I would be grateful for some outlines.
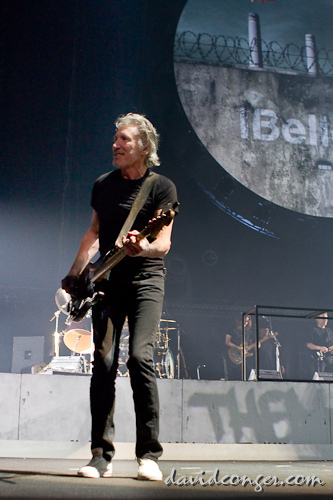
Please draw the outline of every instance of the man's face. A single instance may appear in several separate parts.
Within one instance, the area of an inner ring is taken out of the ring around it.
[[[269,328],[267,327],[263,327],[259,329],[259,334],[260,338],[262,338],[269,335]]]
[[[124,126],[117,131],[114,138],[114,142],[112,147],[113,153],[113,165],[118,168],[139,167],[143,165],[146,152],[143,148],[142,144],[140,140],[138,130],[136,126]]]
[[[316,319],[318,327],[321,328],[325,328],[327,326],[328,322],[328,315],[327,313],[323,313],[321,316]]]

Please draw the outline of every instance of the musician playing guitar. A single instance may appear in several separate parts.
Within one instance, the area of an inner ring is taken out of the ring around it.
[[[244,318],[244,324],[245,340],[246,344],[243,349],[242,340],[242,319],[241,315],[236,315],[232,324],[225,336],[225,343],[229,348],[229,353],[231,348],[238,351],[240,360],[244,349],[245,357],[248,353],[246,346],[254,341],[254,336],[251,329],[252,325],[251,317],[247,315]],[[242,363],[233,363],[227,357],[228,371],[228,378],[231,380],[242,380]],[[253,355],[252,358],[248,357],[246,359],[247,376],[249,375],[250,371],[254,366]]]
[[[333,334],[331,329],[327,327],[328,323],[328,313],[324,312],[315,319],[316,325],[313,329],[311,337],[309,339],[310,341],[306,343],[306,347],[312,351],[313,351],[312,356],[315,362],[312,367],[312,372],[316,371],[327,372],[333,372]]]
[[[90,395],[92,422],[91,440],[92,460],[78,471],[78,476],[91,478],[108,477],[112,475],[112,459],[115,452],[113,441],[114,435],[115,382],[117,373],[120,336],[126,317],[128,318],[129,336],[129,358],[127,364],[131,380],[136,416],[136,455],[139,463],[138,479],[153,480],[162,480],[162,475],[157,462],[162,453],[162,448],[158,439],[159,425],[159,406],[154,361],[154,342],[161,315],[164,293],[164,257],[170,249],[173,220],[163,227],[153,240],[142,236],[142,231],[150,220],[161,215],[162,211],[177,204],[177,194],[175,186],[167,177],[154,175],[155,181],[130,230],[123,234],[118,244],[126,255],[96,287],[101,298],[92,308],[95,353]],[[112,248],[126,221],[143,183],[147,186],[146,179],[152,178],[150,168],[160,164],[157,154],[158,135],[152,124],[142,115],[129,113],[116,119],[116,131],[112,147],[114,170],[99,177],[94,185],[91,202],[93,213],[91,225],[82,240],[77,256],[71,269],[62,283],[62,287],[76,299],[83,293],[79,285],[90,261],[98,250],[103,256]]]

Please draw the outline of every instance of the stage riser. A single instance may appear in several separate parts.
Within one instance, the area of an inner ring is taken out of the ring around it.
[[[235,443],[332,444],[332,412],[329,404],[332,389],[330,383],[276,382],[235,382],[195,380],[166,380],[158,379],[161,413],[160,439],[165,443]],[[45,441],[54,441],[87,443],[90,438],[90,422],[89,397],[90,375],[8,374],[3,372],[0,376],[0,403],[3,410],[0,425],[0,440]],[[116,442],[135,442],[135,423],[131,388],[129,379],[122,376],[117,379],[116,400]]]

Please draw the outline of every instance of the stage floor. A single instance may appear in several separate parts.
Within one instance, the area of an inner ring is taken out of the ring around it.
[[[0,458],[0,499],[28,499],[32,500],[45,499],[57,500],[64,499],[151,499],[173,499],[254,498],[305,497],[310,494],[312,498],[333,498],[333,462],[312,461],[306,462],[260,462],[176,461],[161,461],[160,466],[165,479],[161,482],[146,482],[136,480],[137,466],[135,460],[114,460],[114,474],[113,478],[89,479],[77,477],[77,470],[87,462],[81,459],[46,459]],[[178,486],[181,477],[189,481],[191,476],[204,482],[211,478],[212,486],[199,484]],[[257,484],[270,477],[275,478],[271,482],[284,484],[263,486],[263,491],[258,491]],[[243,481],[244,475],[248,480],[246,486],[239,484],[234,486],[230,485],[230,476],[232,482]],[[315,486],[304,484],[307,477],[317,478]],[[287,479],[293,483],[292,485],[285,484]],[[168,478],[172,485],[164,484]],[[223,479],[226,484],[216,484]]]

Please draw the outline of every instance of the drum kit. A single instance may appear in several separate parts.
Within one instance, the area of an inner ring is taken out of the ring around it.
[[[91,364],[93,352],[92,331],[86,330],[91,322],[89,312],[86,316],[80,323],[77,323],[78,328],[70,329],[70,325],[68,308],[68,304],[71,298],[70,295],[60,288],[55,295],[55,301],[58,309],[50,321],[55,320],[55,330],[53,334],[54,340],[54,356],[51,361],[40,373],[91,373]],[[71,356],[59,356],[60,346],[62,336],[65,345],[71,352]],[[67,316],[65,323],[68,327],[63,331],[59,332],[59,319],[61,312]],[[90,355],[90,362],[86,359],[85,355]]]
[[[83,359],[82,367],[87,365],[84,355],[90,355],[90,367],[93,356],[93,340],[90,311],[80,323],[77,323],[78,328],[70,329],[71,325],[69,319],[68,304],[70,300],[70,295],[60,288],[55,295],[55,300],[58,310],[50,321],[55,319],[54,344],[54,357],[50,364],[44,371],[46,372],[52,368],[52,364],[59,366],[63,360],[65,365],[69,366],[67,361],[64,356],[59,356],[59,349],[62,336],[65,346],[72,352],[71,359]],[[159,325],[154,344],[154,361],[156,377],[158,378],[171,379],[175,378],[175,363],[173,353],[170,347],[170,331],[176,334],[179,343],[179,329],[175,320],[161,319]],[[129,353],[129,334],[128,321],[126,320],[121,335],[119,347],[119,357],[118,376],[123,377],[128,377],[127,361]],[[67,314],[66,324],[68,325],[65,331],[59,332],[59,317],[61,313]],[[87,369],[86,373],[91,373],[91,368]],[[66,371],[65,367],[62,371]]]
[[[175,378],[175,366],[174,357],[169,345],[170,341],[169,334],[170,331],[177,331],[178,329],[175,320],[161,319],[160,322],[155,344],[154,360],[156,375],[159,378],[168,378],[172,379]]]
[[[161,319],[154,344],[154,362],[156,377],[159,378],[164,378],[171,379],[175,378],[175,366],[174,357],[169,345],[170,341],[169,332],[171,330],[177,330],[176,321],[173,320]],[[121,335],[119,349],[119,359],[118,376],[124,377],[128,377],[129,373],[127,367],[127,361],[129,353],[129,337],[128,322],[126,321]],[[171,324],[174,326],[169,326]]]

